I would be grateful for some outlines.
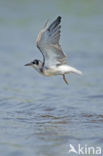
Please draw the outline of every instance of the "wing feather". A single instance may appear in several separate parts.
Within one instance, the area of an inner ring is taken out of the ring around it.
[[[62,49],[59,43],[60,37],[60,31],[61,25],[60,27],[61,18],[59,15],[56,20],[53,22],[52,23],[50,26],[46,27],[43,29],[42,30],[39,34],[37,38],[36,44],[37,42],[37,46],[43,55],[43,59],[45,66],[49,67],[54,66],[56,66],[58,64],[65,64],[66,62],[66,56],[62,50]]]

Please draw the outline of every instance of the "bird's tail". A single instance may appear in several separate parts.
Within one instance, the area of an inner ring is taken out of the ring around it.
[[[73,73],[75,73],[79,75],[82,75],[82,72],[79,70],[73,67],[71,69],[72,74]]]

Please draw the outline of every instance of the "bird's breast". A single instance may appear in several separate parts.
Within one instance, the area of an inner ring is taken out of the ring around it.
[[[41,71],[44,76],[53,76],[58,74],[56,72],[55,69],[49,68],[51,69],[47,68],[45,68]]]

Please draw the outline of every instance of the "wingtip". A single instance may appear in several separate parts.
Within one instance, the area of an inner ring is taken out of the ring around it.
[[[63,17],[59,16],[57,17],[61,19]]]
[[[60,22],[62,17],[60,16],[57,17],[57,18],[59,21]]]

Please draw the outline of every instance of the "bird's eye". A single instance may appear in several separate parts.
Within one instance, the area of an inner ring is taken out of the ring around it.
[[[38,65],[39,63],[39,61],[37,60],[35,60],[31,63]]]

